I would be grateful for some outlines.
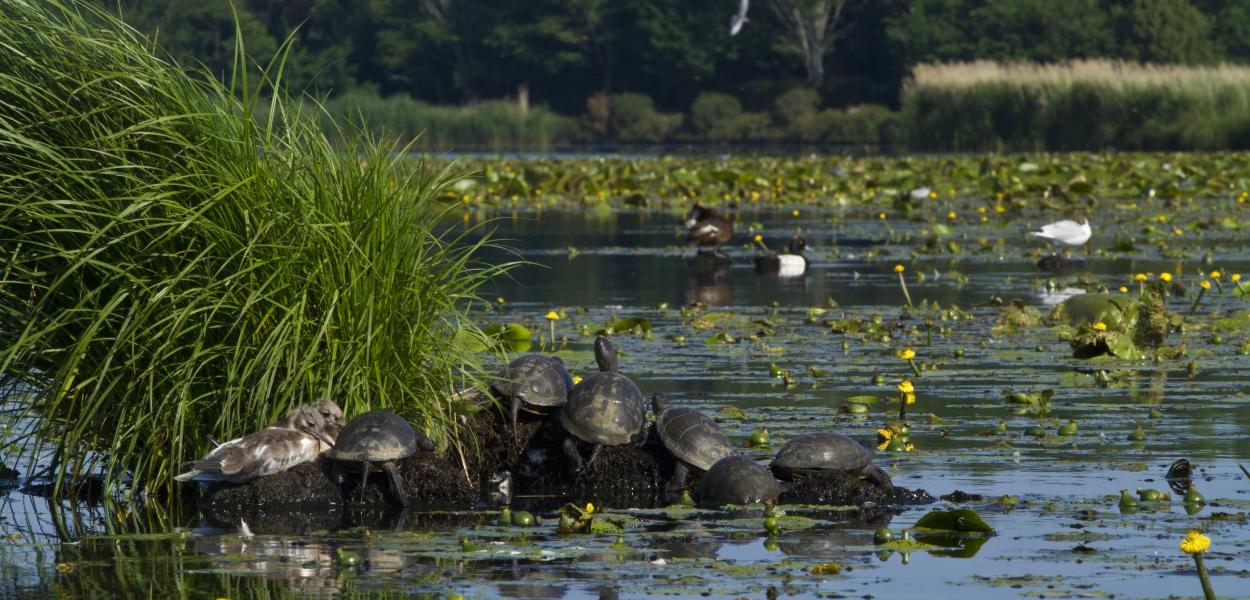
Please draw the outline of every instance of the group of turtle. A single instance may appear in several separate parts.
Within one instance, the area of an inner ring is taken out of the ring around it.
[[[323,455],[332,461],[333,477],[341,486],[345,469],[357,469],[361,472],[360,491],[364,491],[370,469],[377,467],[388,473],[394,499],[407,506],[410,496],[395,463],[420,451],[433,452],[436,446],[425,434],[413,428],[406,420],[391,409],[381,409],[362,413],[344,424],[342,411],[335,401],[327,400],[298,406],[271,427],[217,445],[205,458],[182,464],[184,472],[174,478],[179,481],[195,481],[203,483],[226,482],[239,484],[285,471],[300,464],[313,461]]]
[[[636,384],[617,371],[618,355],[608,339],[599,335],[594,342],[594,352],[599,371],[574,384],[560,357],[527,354],[510,362],[491,387],[493,392],[508,405],[515,444],[519,444],[516,419],[522,406],[534,411],[553,411],[566,434],[562,447],[570,473],[575,477],[592,465],[604,446],[642,445],[649,440],[658,440],[674,461],[673,473],[664,486],[664,495],[670,500],[681,496],[691,471],[703,473],[694,489],[694,499],[705,505],[745,504],[775,500],[785,485],[781,483],[832,472],[853,472],[877,485],[890,487],[889,475],[872,464],[873,450],[846,436],[828,431],[795,437],[781,449],[768,469],[746,456],[735,454],[733,445],[712,418],[692,408],[674,406],[661,394],[653,394],[650,404],[655,421],[647,421],[647,402]],[[589,456],[583,456],[582,449],[589,445]]]

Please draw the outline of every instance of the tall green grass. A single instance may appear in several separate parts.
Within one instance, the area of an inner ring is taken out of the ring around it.
[[[1017,151],[1106,149],[1139,150],[1221,150],[1250,148],[1250,67],[1224,65],[1211,67],[1131,64],[1096,60],[1051,65],[1003,64],[985,61],[917,66],[903,96],[903,123],[913,149],[947,151],[1011,150]]]
[[[52,450],[58,484],[99,468],[114,482],[133,480],[133,489],[168,490],[179,461],[200,455],[217,441],[268,424],[294,404],[328,395],[350,415],[368,406],[394,405],[436,434],[447,434],[456,421],[446,393],[475,369],[479,359],[451,341],[464,323],[465,304],[496,269],[474,263],[474,252],[483,242],[454,237],[439,228],[444,209],[435,198],[449,180],[447,173],[408,167],[395,148],[344,128],[334,130],[343,147],[332,147],[320,128],[326,115],[305,114],[277,93],[262,101],[258,92],[278,86],[281,63],[250,79],[241,48],[233,80],[223,85],[207,75],[192,78],[120,21],[85,4],[56,0],[6,0],[0,7],[0,368],[9,382],[26,382],[39,391],[30,398],[6,398],[15,411],[0,411],[0,426],[38,422],[37,435],[20,440],[28,457]],[[257,102],[264,102],[266,120],[253,118]]]
[[[407,140],[414,140],[417,146],[424,149],[455,150],[537,148],[548,148],[558,139],[564,138],[572,125],[572,119],[558,115],[542,107],[532,107],[523,112],[515,103],[498,100],[481,102],[464,106],[438,106],[425,103],[404,95],[384,97],[365,92],[352,92],[326,100],[323,116],[335,122],[353,122]]]

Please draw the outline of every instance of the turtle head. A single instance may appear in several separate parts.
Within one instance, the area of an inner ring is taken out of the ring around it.
[[[652,407],[655,417],[657,418],[666,410],[671,407],[671,403],[663,394],[655,393],[652,397]]]
[[[601,372],[616,372],[618,365],[618,358],[616,350],[606,337],[602,336],[597,336],[594,345],[594,352],[597,364]]]

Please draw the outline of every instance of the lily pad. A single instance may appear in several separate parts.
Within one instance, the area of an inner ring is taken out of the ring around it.
[[[976,533],[986,535],[995,535],[994,529],[979,516],[974,510],[967,508],[958,508],[949,510],[934,510],[921,517],[915,524],[915,528],[933,531],[942,531],[964,533]]]

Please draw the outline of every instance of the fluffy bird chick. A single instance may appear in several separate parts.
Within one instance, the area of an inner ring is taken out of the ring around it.
[[[317,405],[301,405],[277,423],[264,429],[219,445],[203,459],[182,464],[185,471],[174,478],[179,481],[193,481],[208,482],[223,481],[239,483],[281,472],[302,463],[315,460],[319,454],[333,446],[334,440],[326,430],[326,421]]]

